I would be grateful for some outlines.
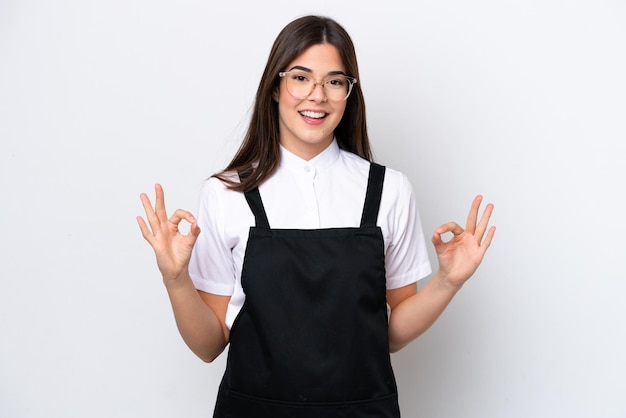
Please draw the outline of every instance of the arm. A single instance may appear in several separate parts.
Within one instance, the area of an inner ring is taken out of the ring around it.
[[[178,330],[187,345],[202,361],[209,362],[215,360],[224,349],[229,340],[229,331],[225,324],[225,317],[230,297],[207,293],[196,290],[187,271],[185,278],[178,283],[166,285]]]
[[[157,263],[170,299],[177,325],[182,337],[191,350],[204,361],[211,362],[225,349],[229,336],[225,321],[226,310],[230,297],[214,295],[197,291],[189,275],[188,266],[192,250],[200,231],[194,216],[189,211],[177,210],[168,220],[165,208],[163,188],[155,184],[156,202],[154,209],[146,193],[140,195],[148,223],[141,217],[136,217],[143,236],[155,251]],[[178,226],[182,220],[189,222],[191,226],[188,235],[182,235],[179,231]]]
[[[435,232],[432,239],[439,262],[439,269],[419,293],[415,283],[398,289],[389,290],[387,296],[391,311],[389,322],[389,334],[390,352],[397,352],[427,330],[441,314],[461,287],[473,274],[480,264],[495,234],[495,227],[491,226],[487,231],[490,216],[493,210],[493,204],[488,204],[479,223],[477,223],[479,209],[483,196],[477,196],[472,203],[465,230],[453,222],[442,225]],[[441,235],[450,232],[454,235],[449,241],[444,242]]]

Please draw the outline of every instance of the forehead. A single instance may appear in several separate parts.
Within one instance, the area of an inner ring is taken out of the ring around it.
[[[334,45],[328,44],[317,44],[309,47],[287,65],[287,70],[295,66],[304,67],[310,69],[312,72],[325,74],[340,71],[345,71],[345,67],[341,58],[339,51]]]

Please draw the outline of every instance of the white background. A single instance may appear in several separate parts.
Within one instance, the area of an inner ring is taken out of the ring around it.
[[[155,181],[164,184],[169,208],[194,208],[202,180],[225,165],[239,144],[270,45],[284,24],[305,13],[332,15],[350,31],[357,48],[373,146],[378,161],[408,174],[414,186],[427,235],[445,221],[463,222],[473,196],[479,192],[495,205],[496,238],[483,264],[432,329],[394,357],[404,417],[626,417],[626,341],[624,188],[626,147],[626,5],[622,0],[441,1],[311,1],[239,2],[118,0],[0,1],[0,417],[210,417],[225,357],[206,365],[192,355],[179,337],[151,250],[141,237],[134,217],[142,213],[139,192],[152,192]]]

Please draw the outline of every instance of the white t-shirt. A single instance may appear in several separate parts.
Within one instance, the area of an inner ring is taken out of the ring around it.
[[[281,156],[278,170],[258,188],[260,193],[270,226],[274,229],[313,229],[360,226],[370,165],[368,161],[340,149],[335,140],[327,149],[309,161],[303,160],[281,147]],[[202,186],[196,216],[201,232],[193,251],[189,267],[190,275],[197,289],[209,293],[231,296],[225,324],[230,328],[244,303],[245,295],[241,286],[241,272],[250,227],[256,223],[243,193],[227,189],[219,179],[211,178]],[[411,185],[407,177],[400,172],[387,168],[385,176],[377,225],[381,228],[384,240],[387,289],[395,289],[418,281],[432,273],[422,228]]]

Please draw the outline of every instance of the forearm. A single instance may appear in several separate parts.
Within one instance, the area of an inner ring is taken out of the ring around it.
[[[422,334],[433,324],[445,309],[461,287],[451,285],[442,276],[440,272],[436,272],[422,290],[401,302],[392,310],[389,321],[389,338],[390,352],[394,352],[398,351]]]
[[[166,282],[166,287],[173,310],[178,329],[183,339],[190,349],[201,359],[206,362],[212,362],[224,350],[227,340],[223,324],[217,315],[202,299],[195,288],[187,272],[183,277],[173,282]]]

